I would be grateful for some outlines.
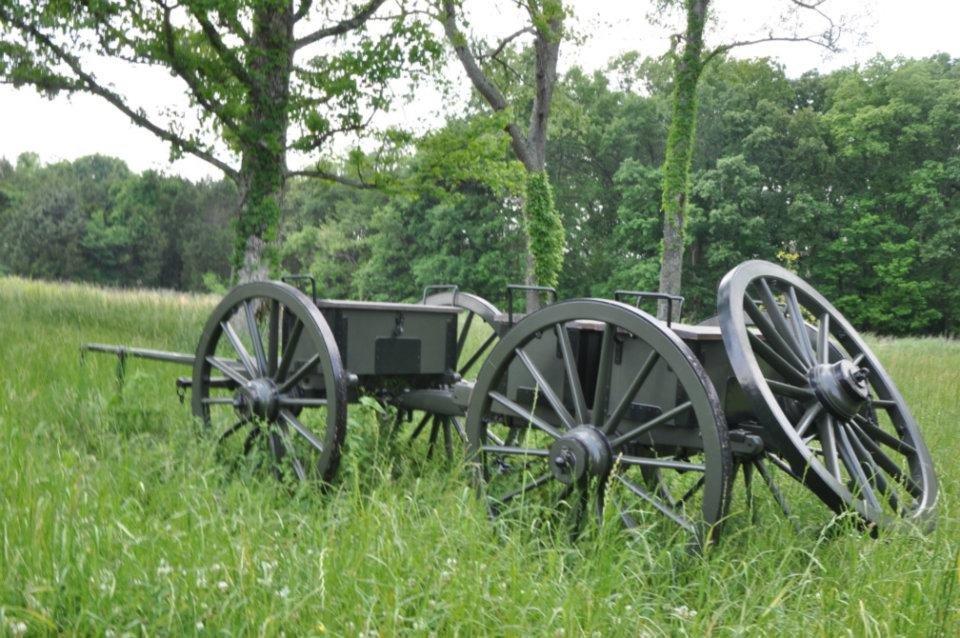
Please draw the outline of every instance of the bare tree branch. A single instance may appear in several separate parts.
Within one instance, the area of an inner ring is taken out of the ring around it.
[[[497,112],[506,110],[509,106],[506,99],[501,91],[487,76],[482,70],[468,44],[466,36],[461,32],[457,23],[456,8],[453,0],[443,0],[443,8],[442,23],[444,31],[472,84],[492,109]],[[531,156],[528,141],[516,123],[512,121],[505,127],[511,138],[511,145],[519,160],[526,165],[531,161]]]
[[[215,115],[225,127],[238,134],[240,129],[234,120],[226,114],[225,106],[204,94],[200,78],[184,65],[176,50],[175,38],[171,21],[171,9],[166,5],[163,10],[163,29],[165,46],[172,70],[186,83],[191,93],[199,104]]]
[[[316,178],[322,179],[349,186],[362,189],[373,189],[377,188],[377,184],[364,181],[362,178],[356,179],[344,176],[336,173],[315,168],[316,169],[304,169],[289,171],[286,174],[287,177],[294,177],[298,176]]]
[[[253,83],[252,79],[234,51],[225,45],[220,34],[204,13],[199,10],[192,10],[191,13],[198,22],[209,43],[225,63],[227,67],[235,77],[247,86],[251,86]]]
[[[345,34],[355,29],[361,25],[371,16],[384,4],[386,0],[370,0],[364,5],[352,16],[331,26],[317,30],[301,38],[294,41],[294,48],[298,49],[323,39]],[[309,4],[305,1],[301,6],[301,10],[306,6],[309,10]]]
[[[195,141],[176,134],[171,131],[156,124],[145,115],[142,110],[135,110],[127,104],[122,96],[100,84],[91,74],[85,71],[77,58],[58,45],[48,36],[33,25],[15,18],[0,8],[0,17],[16,26],[21,30],[29,34],[40,44],[70,68],[77,78],[69,89],[83,91],[99,96],[129,117],[136,124],[147,130],[181,150],[207,162],[219,169],[233,181],[239,182],[239,172],[215,156],[208,150],[203,148]]]
[[[504,38],[492,52],[484,54],[478,54],[478,59],[495,59],[504,49],[512,41],[524,34],[534,32],[533,28],[528,26]]]
[[[297,22],[305,17],[310,10],[312,6],[312,0],[301,0],[299,7],[296,10],[293,16],[294,23]]]

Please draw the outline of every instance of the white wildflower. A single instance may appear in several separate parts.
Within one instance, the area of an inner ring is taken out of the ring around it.
[[[222,580],[217,583],[217,587],[221,592],[225,592],[229,589],[229,585],[226,581]]]
[[[685,605],[681,605],[673,609],[672,613],[676,617],[682,620],[691,620],[697,616],[697,610],[692,609]]]
[[[204,625],[203,621],[197,621],[195,625],[196,631],[200,631],[204,629]]]
[[[22,621],[15,621],[10,624],[10,629],[11,635],[19,637],[25,635],[28,629],[27,624]]]
[[[161,559],[159,566],[157,568],[157,577],[165,577],[171,574],[174,569],[169,565],[165,559]]]
[[[277,595],[282,599],[286,599],[289,597],[290,591],[288,587],[284,586],[283,588],[279,590]]]

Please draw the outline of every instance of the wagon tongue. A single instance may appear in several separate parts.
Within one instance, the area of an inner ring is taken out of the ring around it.
[[[821,364],[814,367],[808,373],[810,382],[819,401],[834,414],[844,419],[852,417],[858,413],[863,405],[869,399],[869,386],[867,382],[870,372],[869,368],[859,368],[851,361],[845,359],[831,364]]]

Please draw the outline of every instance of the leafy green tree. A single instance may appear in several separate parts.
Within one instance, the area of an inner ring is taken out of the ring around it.
[[[679,295],[681,288],[682,270],[685,241],[685,223],[691,183],[690,174],[693,158],[697,118],[697,88],[704,70],[711,60],[737,47],[768,41],[792,41],[811,42],[834,49],[843,25],[833,22],[820,8],[826,0],[789,0],[793,7],[813,11],[827,22],[826,29],[811,35],[802,35],[796,32],[788,35],[770,34],[760,38],[733,42],[710,48],[705,45],[705,34],[710,12],[710,0],[682,0],[684,30],[674,38],[675,45],[682,43],[679,52],[672,52],[674,61],[672,111],[663,166],[662,206],[664,219],[659,291]],[[676,0],[660,0],[661,9],[677,4]],[[660,305],[660,315],[664,316],[667,307],[665,303]]]
[[[277,237],[284,186],[290,174],[314,176],[354,184],[364,183],[364,176],[336,174],[321,160],[312,169],[290,170],[286,162],[290,151],[321,159],[336,138],[364,130],[372,114],[390,106],[389,82],[409,71],[415,74],[431,66],[441,53],[425,25],[402,4],[389,13],[386,1],[315,3],[310,0],[185,0],[179,2],[124,0],[90,2],[47,0],[25,3],[14,0],[0,0],[0,79],[16,86],[32,86],[47,95],[83,92],[101,97],[137,124],[170,144],[172,155],[191,154],[215,166],[238,186],[241,207],[235,226],[234,266],[241,267],[240,279],[263,277],[266,271],[265,252]],[[178,112],[166,117],[154,116],[136,105],[135,98],[110,85],[93,71],[98,59],[163,67],[181,81],[193,117]]]
[[[525,230],[528,242],[527,282],[556,286],[563,265],[564,237],[562,222],[556,210],[552,189],[546,172],[548,125],[557,77],[557,63],[564,30],[566,11],[561,0],[522,0],[516,4],[527,16],[528,21],[495,45],[479,42],[471,42],[463,27],[464,20],[460,10],[462,2],[455,0],[440,0],[439,17],[447,38],[473,87],[492,111],[502,116],[514,154],[526,169],[525,206]],[[510,102],[501,83],[496,81],[490,67],[495,64],[511,67],[502,57],[512,42],[525,35],[533,36],[533,58],[527,72],[533,91],[528,105]],[[528,298],[528,307],[537,307],[538,296],[532,293]],[[529,122],[525,127],[520,121],[529,107]]]

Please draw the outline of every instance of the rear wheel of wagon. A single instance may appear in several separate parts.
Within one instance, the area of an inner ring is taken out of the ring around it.
[[[342,441],[345,435],[347,398],[345,378],[339,351],[326,321],[309,297],[291,286],[277,282],[254,282],[235,287],[216,307],[207,322],[198,345],[192,380],[192,410],[210,433],[217,437],[222,457],[253,457],[269,464],[276,475],[298,481],[330,481],[338,468]]]
[[[686,536],[698,546],[717,538],[728,507],[732,467],[726,424],[716,391],[694,354],[672,331],[649,315],[626,304],[608,300],[584,299],[557,303],[528,316],[509,331],[491,353],[475,384],[467,415],[470,461],[476,465],[480,490],[494,515],[531,513],[537,521],[561,520],[575,537],[589,517],[611,507],[628,527],[662,526]]]
[[[938,488],[931,457],[916,422],[897,386],[862,338],[838,310],[804,280],[780,266],[762,261],[748,261],[730,271],[720,283],[718,298],[719,319],[726,350],[733,369],[760,422],[767,427],[779,447],[770,454],[771,461],[802,483],[835,512],[853,510],[870,527],[885,527],[904,520],[928,528],[934,521]]]

